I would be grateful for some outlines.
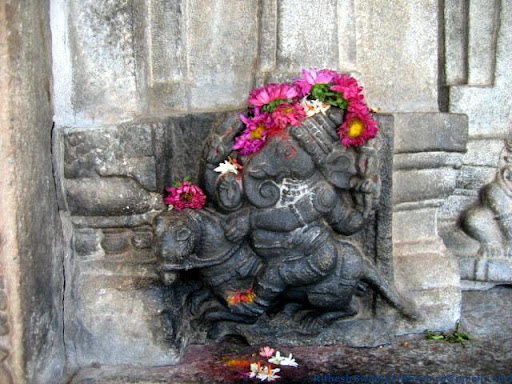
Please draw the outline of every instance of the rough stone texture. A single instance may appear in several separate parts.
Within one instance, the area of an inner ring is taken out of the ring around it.
[[[512,103],[510,96],[510,89],[512,82],[509,69],[512,64],[512,53],[508,47],[512,44],[512,4],[507,1],[501,3],[495,26],[497,30],[497,39],[494,52],[495,60],[494,86],[480,87],[468,85],[454,86],[450,88],[450,112],[457,113],[466,113],[469,118],[469,132],[470,138],[476,137],[495,138],[506,138],[510,131],[510,114]],[[474,6],[475,11],[487,11],[488,7],[480,7]],[[476,20],[475,26],[486,20]],[[487,34],[494,32],[488,29]],[[490,5],[496,3],[491,0]],[[476,5],[482,2],[475,2]]]
[[[395,153],[434,152],[465,152],[466,148],[468,119],[464,114],[424,113],[399,113],[394,115],[396,127],[396,134],[394,150]]]
[[[314,0],[305,2],[296,0],[280,0],[278,10],[279,18],[278,33],[277,37],[278,69],[284,72],[297,72],[304,68],[314,67],[321,68],[338,68],[338,63],[337,0]]]
[[[387,2],[384,6],[380,0],[373,0],[364,2],[356,2],[357,71],[362,74],[368,102],[373,107],[386,112],[438,112],[438,74],[437,70],[438,60],[438,1],[430,0],[404,0]]]
[[[291,352],[299,364],[298,368],[282,367],[281,378],[278,382],[289,383],[346,382],[347,375],[352,382],[384,382],[393,380],[407,382],[424,382],[430,378],[432,382],[478,382],[499,377],[495,381],[508,382],[512,380],[510,368],[512,344],[510,311],[502,311],[512,305],[512,293],[510,288],[500,287],[486,292],[476,291],[463,293],[461,329],[472,336],[472,340],[462,344],[451,344],[441,341],[426,341],[422,335],[395,338],[390,344],[377,348],[348,348],[343,346],[287,347],[276,341],[271,346],[285,354]],[[71,379],[71,383],[110,384],[133,383],[151,384],[162,383],[212,383],[245,382],[236,368],[227,366],[227,362],[233,359],[255,361],[257,349],[236,343],[236,340],[228,339],[222,343],[203,346],[191,346],[184,355],[181,363],[175,366],[149,369],[128,369],[124,367],[101,367],[82,370]]]
[[[467,80],[467,66],[466,62],[467,54],[468,5],[466,0],[446,0],[444,9],[445,47],[445,67],[446,85],[466,84]]]
[[[132,12],[133,4],[132,0],[109,0],[100,3],[93,1],[73,1],[65,6],[69,10],[67,15],[69,47],[55,44],[56,54],[70,55],[72,59],[72,78],[57,80],[72,83],[72,90],[70,102],[73,107],[73,113],[77,115],[79,121],[84,120],[92,122],[110,122],[115,123],[132,118],[138,111],[135,71],[134,45]],[[70,49],[70,53],[66,53],[66,49]]]
[[[470,2],[469,6],[468,67],[468,83],[471,85],[492,85],[494,78],[494,72],[496,41],[498,25],[499,5],[500,1],[496,0],[477,0]]]
[[[63,310],[62,302],[63,288],[62,259],[63,255],[63,242],[52,172],[51,144],[52,114],[50,95],[50,45],[48,1],[33,3],[21,1],[13,1],[0,3],[0,62],[2,69],[0,77],[0,136],[2,165],[0,173],[1,187],[0,205],[2,213],[2,223],[0,227],[0,290],[2,297],[0,308],[0,383],[30,383],[58,381],[64,373]]]
[[[402,326],[403,331],[420,331],[421,326],[431,328],[448,328],[460,317],[460,275],[457,260],[447,249],[437,231],[438,221],[438,210],[446,198],[452,194],[455,188],[467,136],[467,122],[464,116],[441,114],[399,114],[395,118],[396,123],[395,168],[393,175],[394,192],[393,197],[394,204],[393,226],[394,262],[395,280],[398,288],[409,293],[424,312],[423,322],[418,327]],[[417,130],[418,125],[424,128]]]

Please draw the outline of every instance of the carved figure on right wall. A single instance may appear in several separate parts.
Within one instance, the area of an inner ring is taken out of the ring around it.
[[[480,192],[480,201],[479,205],[471,208],[465,213],[462,219],[462,228],[466,234],[480,242],[481,246],[479,251],[478,256],[484,258],[490,258],[511,257],[512,253],[512,138],[505,141],[505,147],[500,157],[500,161],[499,168],[493,181],[482,188]]]

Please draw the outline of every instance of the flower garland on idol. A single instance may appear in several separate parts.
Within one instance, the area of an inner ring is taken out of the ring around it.
[[[258,151],[263,147],[269,136],[284,129],[289,125],[299,126],[305,118],[321,113],[325,113],[330,107],[336,107],[346,111],[343,123],[337,130],[341,144],[345,147],[355,147],[364,145],[368,140],[375,137],[378,129],[376,121],[372,119],[370,111],[365,102],[362,93],[362,89],[354,78],[346,74],[341,74],[332,70],[311,68],[302,71],[300,77],[295,79],[292,83],[270,83],[263,87],[257,88],[250,92],[248,103],[248,114],[239,116],[246,127],[240,136],[235,138],[233,149],[238,151],[242,155],[249,155]]]
[[[270,136],[286,129],[288,125],[299,126],[306,118],[321,113],[325,113],[329,108],[336,107],[345,111],[344,120],[337,130],[341,145],[345,147],[359,147],[376,136],[378,130],[376,121],[372,117],[369,109],[366,104],[362,93],[363,89],[353,77],[327,69],[310,68],[301,71],[301,76],[295,79],[290,83],[270,83],[265,86],[257,88],[250,92],[248,100],[248,115],[240,115],[240,119],[245,125],[245,129],[234,140],[233,150],[244,156],[258,152],[265,144]],[[170,188],[166,188],[168,194],[163,201],[172,209],[179,210],[187,208],[200,209],[206,204],[206,197],[201,189],[186,178],[182,181],[176,183]],[[230,157],[214,170],[222,174],[229,173],[236,174],[243,169],[236,159]]]

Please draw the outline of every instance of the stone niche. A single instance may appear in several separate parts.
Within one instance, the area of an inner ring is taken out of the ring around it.
[[[203,166],[202,153],[208,136],[222,128],[224,122],[237,120],[238,111],[177,116],[144,122],[120,124],[91,129],[63,128],[54,138],[54,149],[62,176],[58,181],[60,203],[67,209],[72,251],[65,265],[66,275],[65,314],[68,355],[78,366],[136,364],[150,366],[176,363],[187,344],[205,342],[211,334],[211,328],[190,314],[190,303],[198,293],[199,279],[194,271],[180,273],[171,287],[165,285],[159,273],[154,246],[154,219],[166,210],[161,198],[165,186],[188,175],[197,182]],[[319,345],[335,343],[356,346],[374,346],[389,342],[394,335],[431,329],[451,328],[460,315],[460,291],[458,269],[455,259],[448,253],[436,231],[436,211],[445,196],[452,192],[458,171],[456,165],[465,149],[466,121],[464,116],[431,114],[393,115],[375,115],[380,127],[379,135],[375,142],[382,185],[378,207],[361,231],[349,237],[372,261],[381,275],[415,303],[422,317],[414,322],[404,317],[370,288],[357,296],[359,311],[358,316],[335,322],[321,332],[304,331],[291,322],[284,312],[265,315],[254,325],[225,326],[228,322],[220,322],[214,333],[216,339],[235,334],[254,344],[269,343],[277,338],[285,345]],[[418,120],[431,129],[423,129],[421,144],[411,144],[408,135],[415,135]],[[438,189],[426,188],[434,179]],[[439,150],[448,153],[448,157],[439,155]],[[392,134],[398,125],[399,135]]]

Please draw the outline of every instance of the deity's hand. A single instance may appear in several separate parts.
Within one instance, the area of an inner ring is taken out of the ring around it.
[[[225,233],[225,237],[229,240],[236,243],[241,241],[248,235],[251,228],[250,223],[250,208],[243,208],[229,215],[224,226]]]
[[[375,202],[378,198],[380,194],[380,184],[376,182],[369,178],[360,179],[352,181],[353,185],[352,190],[354,193],[355,201],[359,209],[361,209],[364,217],[366,219],[374,207]]]
[[[244,126],[237,116],[233,116],[225,122],[227,126],[222,134],[214,134],[209,137],[204,153],[204,158],[206,158],[207,162],[211,164],[217,164],[225,160],[232,150],[234,138],[244,127]]]

